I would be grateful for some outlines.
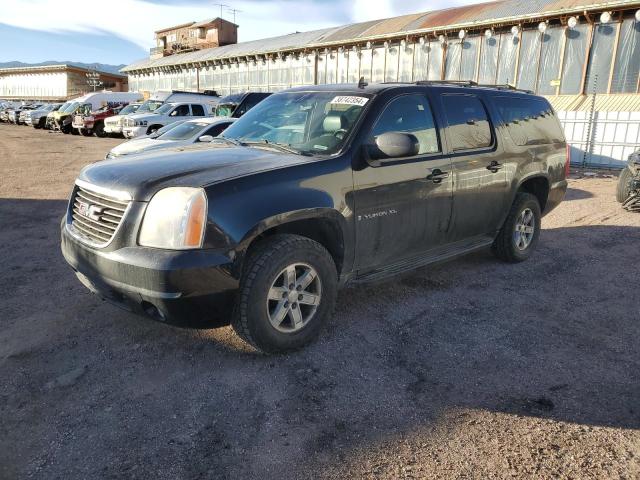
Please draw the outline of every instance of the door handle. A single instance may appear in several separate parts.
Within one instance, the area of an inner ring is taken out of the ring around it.
[[[426,179],[431,181],[434,183],[441,183],[443,179],[445,179],[449,177],[449,172],[443,172],[439,169],[434,169],[426,178]]]
[[[497,173],[501,168],[502,170],[503,165],[498,162],[494,160],[495,161],[491,161],[491,162],[486,168],[493,173]]]

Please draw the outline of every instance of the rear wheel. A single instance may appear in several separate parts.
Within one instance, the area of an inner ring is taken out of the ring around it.
[[[632,173],[628,167],[626,167],[621,171],[617,185],[616,192],[616,200],[620,203],[624,202],[628,198],[630,194],[630,180],[632,176]]]
[[[84,129],[79,129],[80,133],[84,136],[88,137],[93,135],[93,130],[91,129],[86,129],[82,128]]]
[[[295,235],[275,235],[264,240],[250,251],[241,281],[239,297],[232,325],[239,336],[260,351],[267,353],[280,353],[299,349],[314,340],[333,312],[337,293],[337,272],[332,257],[324,247],[311,239]]]
[[[505,222],[492,246],[492,250],[497,257],[507,262],[516,263],[528,259],[538,243],[541,226],[541,211],[537,196],[524,192],[518,192]]]
[[[104,138],[108,136],[108,135],[104,130],[104,123],[100,121],[95,124],[94,129],[95,135],[100,138]]]

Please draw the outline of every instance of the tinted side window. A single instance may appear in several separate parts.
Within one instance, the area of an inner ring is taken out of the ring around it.
[[[197,116],[205,116],[204,108],[200,105],[196,104],[192,104],[191,106],[192,110],[192,115]]]
[[[495,105],[503,122],[507,128],[510,136],[516,144],[521,146],[562,142],[562,129],[550,105],[544,100],[535,98],[529,99],[510,97],[494,97]]]
[[[230,124],[230,123],[225,122],[211,127],[204,133],[201,135],[210,135],[214,137],[216,137],[224,131]]]
[[[416,136],[420,146],[418,154],[424,154],[435,153],[440,151],[436,128],[432,112],[426,97],[419,94],[413,94],[399,97],[391,101],[386,107],[372,131],[372,136],[376,137],[384,133],[391,132],[403,132],[410,133]]]
[[[181,105],[176,108],[170,115],[171,116],[190,116],[189,105],[184,104],[186,105]]]
[[[442,100],[448,125],[448,133],[451,143],[451,148],[455,151],[490,147],[492,141],[491,127],[488,120],[488,116],[484,106],[478,98],[470,95],[443,95]]]
[[[235,111],[233,116],[238,118],[243,115],[266,97],[264,94],[250,94],[246,100],[241,104],[239,108]]]

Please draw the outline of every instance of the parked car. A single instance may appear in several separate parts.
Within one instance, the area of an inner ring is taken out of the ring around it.
[[[263,352],[281,352],[300,348],[314,339],[333,312],[338,287],[346,284],[377,280],[489,247],[503,261],[520,262],[530,258],[538,243],[542,216],[555,208],[563,199],[567,187],[568,151],[559,121],[547,100],[524,91],[437,82],[367,85],[306,86],[273,94],[231,125],[217,140],[203,148],[167,149],[148,155],[88,165],[78,176],[61,229],[61,251],[84,285],[103,297],[134,311],[168,322],[230,320],[237,334]]]
[[[206,117],[203,118],[188,120],[160,135],[142,138],[138,141],[127,141],[115,147],[106,155],[106,159],[119,158],[127,155],[145,153],[166,148],[185,146],[201,142],[209,142],[219,135],[230,125],[236,120],[234,118],[222,117]]]
[[[36,109],[32,110],[26,115],[25,120],[25,124],[33,127],[37,129],[44,128],[45,126],[47,115],[51,112],[57,111],[63,104],[61,103],[55,103],[51,104],[46,104]]]
[[[139,100],[141,95],[134,92],[118,92],[103,91],[90,93],[76,99],[63,112],[62,108],[53,115],[54,125],[54,129],[59,130],[65,133],[80,134],[79,130],[73,127],[72,123],[75,115],[78,111],[85,112],[95,111],[105,106],[115,106]]]
[[[31,104],[27,105],[24,105],[20,111],[19,115],[17,119],[16,124],[21,125],[26,125],[26,121],[27,117],[32,111],[42,107],[44,105],[42,104]]]
[[[624,208],[631,211],[640,211],[640,149],[629,156],[627,165],[620,173],[616,191],[616,198],[619,203],[622,203]]]
[[[117,114],[105,119],[104,122],[104,130],[105,134],[113,136],[122,136],[123,121],[125,117],[131,114],[136,113],[142,104],[141,102],[134,102],[126,106],[121,110]]]
[[[239,118],[261,101],[271,95],[271,93],[263,92],[245,92],[243,93],[234,94],[221,98],[216,108],[215,114],[218,116],[226,116],[235,118]]]
[[[115,102],[110,103],[94,111],[89,111],[90,107],[88,105],[78,110],[74,117],[72,126],[85,136],[91,136],[94,134],[98,137],[102,138],[107,136],[107,132],[105,132],[105,121],[111,117],[117,116],[122,109],[129,105],[125,102],[121,103]]]
[[[162,127],[181,119],[190,119],[194,117],[200,117],[211,116],[215,105],[204,103],[197,103],[173,102],[164,104],[151,113],[137,113],[127,116],[123,122],[123,135],[127,138],[133,138],[152,133]]]

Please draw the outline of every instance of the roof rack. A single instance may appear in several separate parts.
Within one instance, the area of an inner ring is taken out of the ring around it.
[[[491,88],[503,90],[508,90],[531,94],[533,94],[533,91],[524,89],[520,89],[510,84],[481,84],[471,80],[423,80],[414,82],[417,85],[446,85],[469,86],[484,88]]]

